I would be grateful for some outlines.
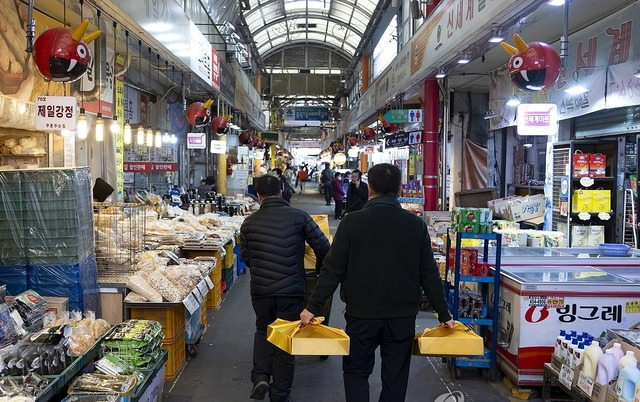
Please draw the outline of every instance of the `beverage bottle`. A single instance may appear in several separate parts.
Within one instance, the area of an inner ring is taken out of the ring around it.
[[[572,370],[575,366],[574,367],[575,354],[575,350],[578,346],[578,342],[577,339],[573,339],[569,345],[568,346],[568,354],[567,356],[566,363]]]
[[[606,351],[603,355],[599,357],[597,365],[596,382],[601,385],[606,385],[618,375],[617,365],[617,361],[614,354],[613,350],[611,348],[606,350]]]
[[[618,380],[616,384],[616,391],[620,392],[621,398],[626,401],[633,401],[636,389],[636,385],[637,386],[640,380],[640,371],[637,366],[637,362],[629,362],[620,373]]]
[[[615,356],[617,361],[619,361],[625,354],[625,353],[622,349],[621,344],[616,342],[616,343],[612,344],[614,345],[610,348],[613,352],[614,356]]]
[[[566,335],[566,331],[564,330],[560,330],[559,334],[556,338],[556,340],[554,348],[554,354],[557,358],[561,358],[561,353],[562,341]]]
[[[587,376],[593,380],[595,380],[597,368],[598,360],[603,354],[597,341],[592,341],[590,345],[586,347],[583,356],[583,361],[582,372]]]
[[[585,344],[583,343],[579,343],[578,347],[574,348],[573,360],[572,365],[574,369],[576,367],[583,362],[584,355],[585,349]]]
[[[623,372],[622,371],[629,363],[633,363],[637,364],[638,362],[634,352],[632,351],[627,351],[625,355],[618,362],[618,368],[619,372]]]
[[[571,342],[571,337],[570,335],[566,335],[564,339],[562,340],[561,355],[561,359],[563,363],[567,362],[569,355],[569,345]]]

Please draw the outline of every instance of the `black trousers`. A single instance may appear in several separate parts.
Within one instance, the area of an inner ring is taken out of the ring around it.
[[[342,200],[335,200],[334,198],[335,206],[334,215],[335,219],[339,219],[342,215],[344,201]]]
[[[411,360],[411,350],[415,332],[415,317],[408,317],[388,319],[362,319],[350,317],[345,314],[346,324],[346,332],[350,339],[350,354],[343,357],[343,375],[345,390],[345,401],[350,402],[369,402],[369,383],[368,379],[373,370],[375,362],[375,352],[379,345],[382,363],[381,372],[382,391],[379,398],[379,402],[401,402],[405,400]]]
[[[330,204],[332,197],[332,191],[331,182],[323,182],[324,193],[325,199],[327,204]]]
[[[252,303],[256,316],[256,330],[254,338],[253,359],[253,368],[251,374],[251,379],[254,384],[263,380],[268,382],[271,380],[269,395],[271,401],[284,401],[289,396],[294,376],[294,369],[295,357],[283,351],[266,340],[267,326],[278,318],[291,321],[299,320],[304,306],[303,297],[271,297],[269,298],[253,299]]]

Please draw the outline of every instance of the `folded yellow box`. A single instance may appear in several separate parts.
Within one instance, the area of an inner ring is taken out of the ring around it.
[[[315,317],[312,322],[301,329],[301,321],[290,321],[278,319],[268,326],[267,333],[267,340],[286,352],[292,355],[319,355],[323,356],[334,355],[349,355],[350,339],[343,330],[327,326],[321,324],[323,317]]]
[[[448,328],[441,326],[425,329],[423,333],[419,333],[415,335],[413,353],[418,355],[435,356],[480,356],[484,354],[483,339],[472,330],[456,320],[454,328]]]

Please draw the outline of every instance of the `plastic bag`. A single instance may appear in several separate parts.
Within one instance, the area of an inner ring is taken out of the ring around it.
[[[163,301],[163,296],[150,284],[140,275],[133,275],[129,277],[126,285],[129,289],[143,296],[148,300],[155,303],[159,303]]]
[[[127,295],[124,300],[126,302],[132,303],[147,302],[148,300],[147,298],[136,292],[132,291],[127,294]]]

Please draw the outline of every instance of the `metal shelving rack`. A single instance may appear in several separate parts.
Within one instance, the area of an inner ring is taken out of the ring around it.
[[[454,275],[454,287],[453,302],[451,308],[454,319],[468,326],[475,326],[479,329],[475,331],[485,339],[485,354],[480,357],[449,358],[449,368],[452,378],[459,378],[460,374],[459,368],[468,367],[481,369],[484,378],[494,381],[497,374],[497,339],[499,330],[498,323],[500,296],[500,267],[502,240],[501,234],[495,233],[488,234],[455,232],[456,249]],[[460,276],[460,267],[462,239],[475,239],[483,241],[483,262],[488,262],[489,241],[496,241],[496,249],[495,264],[493,276]],[[460,282],[473,282],[478,283],[478,289],[485,305],[491,307],[489,317],[477,318],[459,318]],[[489,284],[494,284],[493,300],[490,300]],[[447,250],[451,248],[451,231],[447,237]]]

